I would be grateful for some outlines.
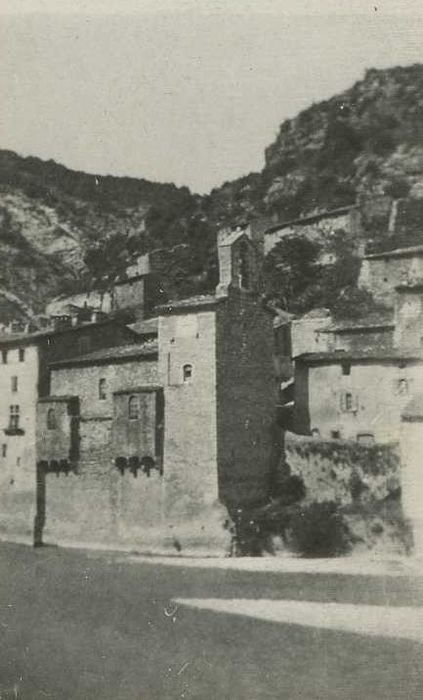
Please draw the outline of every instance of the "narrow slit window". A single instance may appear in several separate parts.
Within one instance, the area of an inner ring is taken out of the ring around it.
[[[191,364],[185,364],[183,367],[183,382],[185,383],[189,383],[192,381],[193,373],[193,368]]]
[[[18,377],[16,376],[12,376],[11,379],[11,391],[14,393],[18,391]]]
[[[351,393],[346,393],[345,396],[345,407],[346,411],[351,411],[353,408],[353,397]]]
[[[107,397],[107,386],[106,379],[102,377],[99,381],[98,390],[99,399],[104,401]]]
[[[7,444],[5,443],[3,444],[2,445],[2,456],[4,459],[7,455]]]
[[[56,429],[57,425],[55,411],[52,407],[48,410],[47,417],[47,429],[52,430]]]
[[[6,350],[2,350],[2,362],[3,364],[7,364],[8,358],[8,351]]]
[[[25,349],[23,348],[19,348],[19,360],[20,362],[24,362],[25,358]]]
[[[136,396],[132,396],[129,398],[128,405],[128,415],[130,420],[135,420],[139,419],[139,404],[138,397]]]

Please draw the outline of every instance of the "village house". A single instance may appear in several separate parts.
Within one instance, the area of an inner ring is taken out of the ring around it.
[[[371,293],[375,302],[389,308],[393,308],[395,303],[395,289],[400,285],[412,284],[419,280],[423,279],[423,245],[418,245],[370,254],[363,257],[358,283],[359,287]]]
[[[266,228],[264,242],[264,248],[266,256],[281,240],[287,237],[295,237],[302,236],[318,244],[325,246],[334,234],[340,231],[345,233],[355,240],[359,241],[361,223],[360,206],[352,205],[317,213],[290,221],[273,223]],[[328,252],[323,252],[319,260],[320,264],[329,264],[334,261],[333,254]]]
[[[37,399],[50,393],[48,366],[50,362],[123,342],[133,342],[138,337],[133,331],[111,320],[79,322],[77,318],[63,318],[56,319],[54,326],[41,331],[5,333],[0,336],[0,411],[2,435],[0,439],[0,536],[32,537],[36,502],[35,492],[36,436],[36,411]]]
[[[410,399],[423,385],[423,285],[409,277],[409,283],[397,285],[392,294],[393,311],[377,312],[354,322],[315,324],[313,335],[314,341],[309,343],[309,351],[304,352],[304,339],[307,335],[307,328],[303,331],[301,321],[293,334],[294,340],[299,339],[294,351],[295,367],[295,430],[300,433],[311,434],[327,439],[352,439],[364,442],[393,442],[399,439],[402,410]]]
[[[44,542],[91,543],[182,551],[225,552],[229,541],[227,514],[245,506],[267,502],[275,445],[274,417],[276,400],[273,337],[273,314],[263,305],[261,275],[264,236],[253,225],[218,232],[219,282],[215,293],[167,303],[157,309],[157,317],[133,324],[139,334],[137,343],[67,358],[51,363],[50,394],[38,402],[37,431],[38,518],[43,527]]]

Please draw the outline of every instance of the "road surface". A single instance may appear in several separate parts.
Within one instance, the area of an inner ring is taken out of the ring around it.
[[[423,603],[422,580],[400,576],[381,576],[302,572],[260,572],[178,565],[102,552],[86,552],[47,547],[34,550],[26,546],[0,543],[0,699],[103,700],[292,700],[423,699],[423,646],[419,622]],[[375,605],[380,613],[380,631],[375,624]]]

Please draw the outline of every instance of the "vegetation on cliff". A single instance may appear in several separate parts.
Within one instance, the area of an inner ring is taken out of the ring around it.
[[[363,201],[363,238],[377,248],[422,241],[421,218],[423,211],[423,64],[382,70],[371,70],[349,90],[326,101],[315,104],[281,125],[275,142],[266,149],[264,170],[223,184],[204,197],[191,193],[188,188],[125,177],[98,176],[72,171],[52,161],[44,162],[37,158],[23,158],[10,151],[0,151],[0,288],[15,292],[37,311],[55,294],[111,281],[137,253],[185,244],[166,266],[169,294],[205,293],[216,283],[215,234],[218,226],[260,216],[283,220]],[[298,312],[319,304],[332,305],[343,296],[354,295],[357,272],[357,258],[342,238],[341,230],[335,264],[323,268],[316,263],[320,252],[304,241],[282,244],[270,254],[266,264],[266,282],[269,294],[277,296],[286,308]],[[19,310],[0,302],[0,315],[3,321]],[[387,235],[393,200],[396,204],[396,225]]]

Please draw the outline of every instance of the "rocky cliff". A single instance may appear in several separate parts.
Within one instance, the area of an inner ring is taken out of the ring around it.
[[[212,288],[216,280],[215,231],[221,224],[263,215],[273,220],[285,220],[350,204],[358,200],[362,210],[362,238],[376,247],[423,241],[423,64],[384,70],[369,70],[363,79],[343,93],[309,108],[282,124],[276,139],[266,150],[264,170],[224,184],[204,197],[192,194],[188,189],[130,178],[104,177],[75,172],[53,162],[21,157],[9,151],[0,151],[0,311],[1,321],[21,313],[25,305],[39,312],[47,299],[57,293],[110,280],[136,255],[152,249],[185,243],[190,251],[169,265],[166,271],[172,293],[202,292]],[[10,293],[18,296],[23,305],[14,304]]]

